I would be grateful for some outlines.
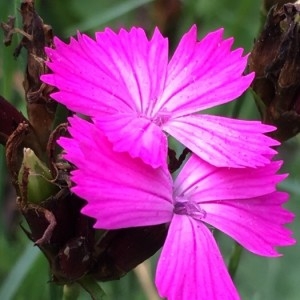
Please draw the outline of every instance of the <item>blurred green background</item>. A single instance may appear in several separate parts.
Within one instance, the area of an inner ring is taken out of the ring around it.
[[[117,29],[121,27],[142,26],[150,33],[156,25],[164,26],[171,39],[171,45],[176,45],[182,34],[188,30],[192,24],[197,23],[200,38],[210,30],[225,27],[225,36],[235,36],[235,47],[242,47],[249,52],[261,25],[261,0],[242,0],[238,1],[224,0],[182,0],[179,13],[174,12],[172,4],[178,1],[168,0],[170,7],[164,11],[161,5],[164,1],[139,0],[38,0],[35,7],[46,24],[51,24],[56,35],[66,40],[78,30],[91,34],[108,26]],[[19,299],[62,299],[62,288],[49,283],[48,263],[45,259],[26,237],[18,225],[22,219],[15,209],[15,195],[8,178],[3,155],[3,147],[0,146],[0,300]],[[279,250],[285,255],[276,259],[263,258],[244,251],[236,276],[236,283],[243,299],[260,300],[300,300],[300,246],[296,246]],[[26,115],[22,83],[25,64],[25,51],[16,61],[11,54],[21,37],[14,36],[13,46],[7,47],[0,43],[0,94],[13,103]],[[153,286],[146,275],[154,276],[157,255],[141,268],[118,281],[103,284],[107,295],[106,299],[151,300],[160,299],[152,293]],[[285,160],[284,171],[289,172],[290,176],[280,187],[290,193],[290,201],[286,206],[296,214],[296,220],[289,226],[295,231],[295,238],[300,237],[299,219],[300,171],[300,158],[298,154],[300,147],[300,137],[295,137],[280,147],[280,156]],[[249,92],[238,101],[213,110],[215,113],[243,118],[259,118],[252,96]],[[0,1],[0,20],[6,21],[8,15],[18,15],[19,1]],[[218,241],[227,262],[234,245],[230,239],[224,236],[218,235]],[[79,299],[89,299],[88,295],[81,291]],[[166,22],[166,18],[173,10],[175,17]],[[20,25],[19,18],[16,25]]]

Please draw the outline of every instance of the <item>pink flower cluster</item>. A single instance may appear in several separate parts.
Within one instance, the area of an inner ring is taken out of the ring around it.
[[[272,257],[281,255],[274,248],[291,245],[295,242],[285,224],[292,221],[294,215],[281,207],[288,199],[288,194],[276,190],[276,185],[286,176],[277,174],[282,162],[271,160],[276,152],[271,147],[279,143],[263,134],[274,129],[257,121],[237,120],[198,112],[234,100],[248,88],[255,74],[243,75],[248,56],[242,56],[242,49],[231,50],[233,39],[222,39],[223,29],[210,33],[200,41],[197,41],[197,31],[194,25],[182,38],[172,58],[168,57],[168,40],[156,29],[150,41],[141,28],[133,28],[129,31],[122,29],[118,34],[109,29],[96,33],[96,40],[80,34],[67,45],[55,38],[56,49],[46,49],[50,60],[48,65],[54,73],[42,76],[43,81],[57,87],[59,91],[52,94],[53,98],[73,111],[91,117],[91,123],[76,116],[69,119],[71,138],[61,138],[59,142],[66,152],[65,158],[77,167],[72,173],[73,191],[88,202],[81,212],[96,219],[95,228],[112,229],[160,224],[165,223],[169,224],[168,234],[158,263],[155,281],[160,295],[169,299],[240,299],[237,291],[229,275],[213,235],[211,228],[217,228],[230,236],[244,247],[255,254]],[[168,134],[193,152],[175,179],[171,176],[167,166]]]

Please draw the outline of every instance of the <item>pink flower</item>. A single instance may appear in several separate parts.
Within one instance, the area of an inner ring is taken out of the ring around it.
[[[133,157],[139,157],[153,167],[166,166],[167,148],[167,134],[171,135],[198,156],[216,166],[239,167],[253,167],[262,166],[268,163],[270,155],[276,152],[269,147],[279,143],[262,134],[275,129],[256,121],[246,121],[197,113],[206,109],[229,102],[238,97],[248,88],[254,76],[253,72],[246,76],[242,76],[247,60],[247,56],[242,56],[243,49],[230,50],[233,43],[233,38],[222,40],[223,28],[210,33],[199,42],[197,40],[197,30],[195,25],[183,37],[169,62],[168,39],[163,37],[157,28],[154,32],[152,39],[148,40],[143,29],[134,27],[128,32],[122,28],[118,34],[109,29],[96,33],[96,42],[85,35],[78,34],[77,40],[71,39],[69,46],[55,38],[55,49],[47,49],[47,53],[51,61],[47,64],[54,73],[42,76],[43,81],[56,87],[60,90],[51,96],[74,111],[92,117],[113,145],[115,151],[128,152]]]
[[[174,181],[166,168],[160,167],[155,169],[138,158],[133,158],[127,153],[114,152],[111,144],[96,125],[76,117],[69,120],[71,125],[69,129],[72,138],[61,138],[59,143],[66,151],[65,158],[76,165],[77,169],[72,172],[72,179],[76,186],[72,188],[74,193],[87,200],[87,205],[82,209],[83,213],[96,219],[95,228],[112,229],[160,224],[165,223],[169,224],[168,234],[159,259],[156,275],[156,284],[160,295],[169,299],[187,300],[192,299],[240,299],[229,275],[211,230],[211,225],[229,235],[244,247],[255,254],[271,257],[280,256],[274,247],[292,245],[294,241],[289,230],[282,226],[293,219],[293,215],[281,207],[287,200],[287,194],[276,190],[276,184],[286,177],[276,174],[282,162],[272,162],[264,167],[239,169],[214,167],[193,154],[188,160]]]

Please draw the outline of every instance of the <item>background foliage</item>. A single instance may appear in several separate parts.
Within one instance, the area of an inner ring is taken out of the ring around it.
[[[0,147],[0,299],[8,300],[13,299],[62,299],[62,288],[49,283],[48,265],[46,260],[26,237],[19,226],[22,217],[15,211],[15,196],[7,175],[2,147]],[[63,39],[75,34],[77,29],[90,34],[107,26],[117,29],[124,26],[128,28],[133,25],[141,25],[151,32],[156,23],[160,21],[153,0],[63,0],[40,0],[35,2],[37,10],[47,24],[51,24],[56,35]],[[183,0],[182,11],[172,31],[172,38],[176,43],[194,22],[198,26],[200,38],[207,32],[221,27],[225,27],[225,36],[235,36],[235,47],[243,47],[249,52],[261,25],[261,0],[242,0],[238,1],[224,0]],[[243,299],[264,300],[300,299],[299,277],[300,273],[300,256],[299,245],[281,250],[284,256],[276,259],[263,258],[244,251],[236,276],[236,282]],[[24,107],[22,81],[26,57],[21,55],[16,61],[11,55],[20,38],[15,35],[13,45],[7,48],[0,44],[0,94],[13,103],[25,114]],[[300,237],[299,221],[300,169],[300,159],[298,153],[300,146],[300,140],[297,136],[280,147],[280,155],[285,161],[284,171],[291,173],[281,188],[290,192],[290,201],[287,206],[296,214],[296,220],[289,226],[295,231],[295,238]],[[108,299],[130,299],[135,300],[160,299],[147,295],[147,279],[146,287],[140,282],[147,277],[141,268],[138,272],[132,272],[119,281],[103,284]],[[215,113],[243,118],[259,118],[251,93],[249,93],[237,102],[215,109]],[[0,21],[5,21],[8,15],[17,15],[20,1],[0,1]],[[233,247],[233,242],[228,238],[218,234],[218,240],[227,262]],[[153,277],[155,257],[145,266]],[[79,299],[89,299],[88,295],[81,291]]]

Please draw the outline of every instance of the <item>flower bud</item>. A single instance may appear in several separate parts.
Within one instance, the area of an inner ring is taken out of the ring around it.
[[[274,6],[269,13],[264,27],[252,50],[249,60],[249,71],[254,71],[256,75],[252,85],[256,98],[257,104],[262,115],[263,121],[268,124],[275,125],[278,130],[272,133],[273,137],[282,142],[296,135],[300,130],[300,22],[300,4],[295,4],[289,3],[282,6]]]
[[[264,5],[263,3],[264,10],[268,12],[271,8],[273,6],[277,4],[278,6],[282,6],[284,4],[289,3],[293,3],[297,1],[295,0],[264,0]]]
[[[18,181],[21,194],[22,198],[32,203],[40,203],[45,200],[50,196],[55,194],[58,188],[51,182],[52,176],[50,171],[47,167],[35,154],[30,148],[24,148],[24,154],[22,164],[18,176]]]

